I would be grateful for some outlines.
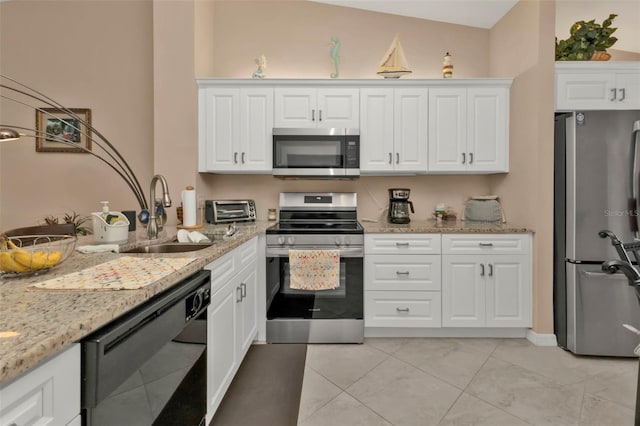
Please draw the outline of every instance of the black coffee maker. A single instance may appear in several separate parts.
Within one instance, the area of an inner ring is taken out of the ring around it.
[[[389,203],[388,216],[388,220],[390,223],[405,224],[410,222],[410,212],[414,214],[414,208],[412,202],[408,200],[410,193],[410,189],[398,188],[391,188],[393,189],[388,189],[390,198]]]

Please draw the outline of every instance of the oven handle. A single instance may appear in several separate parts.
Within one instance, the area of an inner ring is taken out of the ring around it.
[[[339,249],[340,253],[340,257],[349,258],[360,258],[364,257],[364,247],[334,247],[336,248],[326,247],[320,248],[316,247],[298,246],[292,248],[298,250],[320,250],[325,249],[329,250],[334,249]],[[292,247],[266,247],[266,257],[289,257],[289,251]]]

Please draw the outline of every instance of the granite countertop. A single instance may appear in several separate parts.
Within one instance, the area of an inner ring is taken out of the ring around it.
[[[0,378],[0,387],[22,373],[75,342],[79,341],[102,326],[201,269],[206,265],[252,238],[266,231],[274,222],[258,221],[247,224],[237,224],[238,232],[231,238],[218,242],[205,249],[192,252],[169,254],[131,254],[101,253],[83,254],[76,251],[63,264],[41,275],[22,278],[0,278]],[[103,263],[120,256],[165,257],[187,257],[197,259],[183,268],[139,290],[99,291],[77,290],[50,290],[28,289],[29,285]],[[172,241],[178,230],[174,227],[166,227],[159,235],[158,240],[148,241],[145,228],[129,234],[129,243],[121,245],[121,251],[137,246]],[[204,233],[224,233],[225,225],[209,225],[197,231]],[[95,244],[92,236],[80,236],[76,246]]]
[[[0,387],[24,372],[75,342],[79,341],[102,326],[201,269],[209,263],[257,235],[265,232],[274,222],[258,221],[247,224],[238,224],[238,233],[231,238],[217,242],[208,248],[192,252],[169,254],[133,254],[101,253],[83,254],[75,251],[62,265],[41,275],[22,278],[0,278]],[[187,257],[197,259],[181,269],[139,290],[100,291],[78,290],[49,290],[27,289],[29,285],[100,264],[124,255],[150,257]],[[432,219],[401,224],[361,222],[366,233],[532,233],[528,228],[508,224],[448,222],[438,225]],[[166,227],[159,235],[157,240],[149,241],[146,236],[146,230],[142,227],[136,232],[129,233],[129,243],[121,245],[122,250],[144,245],[166,242],[174,239],[177,231],[175,227]],[[226,225],[209,225],[199,231],[203,233],[217,233],[224,232]],[[93,236],[78,237],[77,246],[94,244]]]
[[[435,220],[413,220],[407,224],[393,224],[385,222],[380,222],[360,221],[366,233],[533,233],[532,229],[507,223],[496,223],[453,221],[445,221],[438,225]]]

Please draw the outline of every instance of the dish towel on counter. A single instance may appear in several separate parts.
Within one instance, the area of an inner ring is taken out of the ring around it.
[[[127,256],[129,257],[122,257],[75,272],[57,277],[29,286],[30,288],[46,290],[86,290],[95,291],[140,289],[165,277],[194,261],[194,258],[148,258]]]
[[[83,253],[89,253],[110,252],[119,253],[119,244],[101,244],[99,245],[85,245],[76,247],[76,251]]]
[[[290,288],[293,289],[315,291],[337,289],[340,285],[340,254],[339,250],[289,250],[290,278]]]

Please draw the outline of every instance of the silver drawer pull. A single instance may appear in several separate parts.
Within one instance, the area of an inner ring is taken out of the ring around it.
[[[489,268],[489,274],[488,274],[491,278],[493,275],[493,266],[492,264],[488,264]]]
[[[246,298],[246,285],[245,283],[241,283],[241,295],[242,299]]]
[[[237,297],[236,299],[236,303],[240,303],[242,300],[242,291],[240,286],[236,287],[236,293]]]
[[[399,276],[409,276],[410,272],[408,271],[396,271],[396,274]]]
[[[482,263],[480,264],[481,270],[480,276],[484,276],[485,274],[485,265]]]
[[[401,243],[399,242],[397,242],[395,243],[397,247],[407,247],[409,246],[409,242],[405,242]]]
[[[482,247],[492,247],[493,245],[493,243],[479,243],[479,246]]]
[[[409,308],[396,308],[397,312],[409,312]]]

